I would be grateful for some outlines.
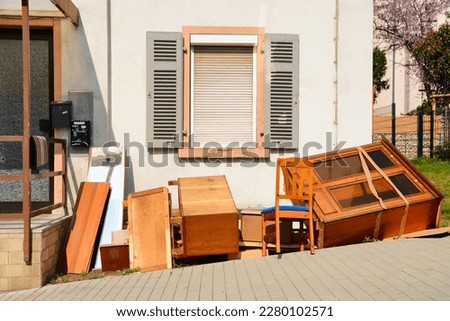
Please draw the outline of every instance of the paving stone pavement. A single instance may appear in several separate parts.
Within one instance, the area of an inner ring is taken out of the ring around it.
[[[315,256],[306,251],[249,259],[237,260],[158,271],[103,278],[99,279],[44,286],[39,288],[0,293],[0,301],[139,301],[276,301],[406,301],[450,301],[450,236],[437,238],[421,238],[394,240],[361,244],[317,250]]]

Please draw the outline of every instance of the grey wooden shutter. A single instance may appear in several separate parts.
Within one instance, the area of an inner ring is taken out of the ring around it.
[[[265,71],[266,75],[265,102],[265,147],[276,148],[298,148],[299,132],[298,128],[299,124],[299,107],[298,103],[299,89],[299,39],[298,35],[279,34],[265,34]]]
[[[146,135],[147,143],[149,148],[172,148],[181,147],[182,139],[182,114],[183,88],[182,84],[183,48],[182,33],[160,32],[147,32],[147,131]]]

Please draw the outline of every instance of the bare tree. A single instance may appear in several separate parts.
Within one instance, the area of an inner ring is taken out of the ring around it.
[[[405,48],[411,53],[416,41],[425,37],[430,29],[436,26],[437,22],[437,17],[441,14],[445,14],[450,7],[450,0],[374,0],[374,20],[376,36],[391,45],[395,45],[397,49]]]

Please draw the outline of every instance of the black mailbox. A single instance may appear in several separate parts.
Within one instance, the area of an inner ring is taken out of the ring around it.
[[[50,104],[51,108],[51,124],[53,128],[62,127],[70,127],[71,123],[71,116],[72,102],[70,101],[59,101],[55,102],[51,102]]]
[[[84,120],[73,120],[75,121],[71,121],[71,146],[74,147],[89,147],[91,144],[91,126],[90,121]]]

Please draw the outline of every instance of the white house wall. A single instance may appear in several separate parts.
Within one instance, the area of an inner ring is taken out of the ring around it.
[[[370,1],[363,1],[354,0],[350,1],[339,1],[339,6],[338,10],[339,14],[338,57],[338,95],[337,104],[338,112],[337,123],[336,141],[347,141],[346,147],[364,144],[371,141],[371,133],[372,115],[368,110],[367,106],[371,106],[372,102],[371,90],[372,86],[372,54],[373,47],[372,42],[370,42],[373,25],[373,9],[368,10]]]
[[[50,11],[58,11],[54,4],[49,0],[29,0],[29,10]],[[21,0],[2,0],[0,6],[0,10],[21,10],[21,6],[22,2]]]
[[[298,34],[300,39],[300,132],[300,155],[319,153],[336,146],[345,147],[369,143],[371,136],[372,0],[284,0],[226,0],[134,0],[112,1],[72,0],[80,12],[80,25],[77,29],[67,20],[63,25],[63,93],[79,90],[94,92],[94,142],[98,147],[110,139],[125,145],[128,150],[131,167],[127,169],[125,193],[161,186],[167,186],[168,181],[179,177],[211,175],[226,175],[237,206],[241,208],[266,206],[273,202],[274,194],[274,162],[279,154],[271,153],[271,162],[262,161],[246,164],[236,161],[180,163],[176,153],[168,152],[157,155],[149,154],[146,148],[146,31],[160,31],[181,32],[184,26],[241,26],[264,27],[266,33],[287,33]],[[84,177],[82,163],[75,167],[75,176]],[[71,160],[77,163],[85,161],[85,156],[73,155]],[[176,200],[176,189],[170,188]]]

